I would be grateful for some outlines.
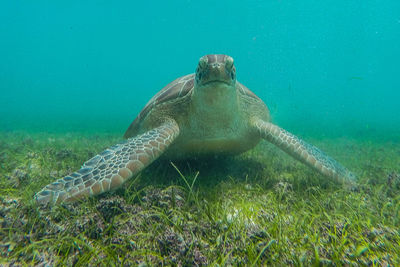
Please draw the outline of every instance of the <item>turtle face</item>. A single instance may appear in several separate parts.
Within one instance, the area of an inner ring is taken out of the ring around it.
[[[195,81],[196,87],[200,87],[215,84],[221,83],[230,86],[234,86],[236,81],[236,71],[232,57],[225,55],[217,55],[213,54],[211,55],[206,55],[200,58],[198,66],[196,70]]]

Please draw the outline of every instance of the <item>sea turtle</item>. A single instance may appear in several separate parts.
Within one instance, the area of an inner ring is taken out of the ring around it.
[[[269,141],[286,152],[290,155],[328,177],[345,179],[349,181],[353,179],[353,174],[317,148],[307,143],[285,130],[270,122],[269,110],[262,100],[247,88],[236,80],[236,71],[232,57],[226,55],[214,54],[201,57],[195,73],[181,77],[171,82],[154,96],[147,104],[128,128],[124,136],[127,140],[109,148],[85,162],[81,169],[44,187],[35,197],[39,203],[57,203],[74,201],[90,195],[95,195],[112,190],[120,186],[131,177],[137,174],[160,156],[171,158],[186,158],[220,154],[232,155],[246,151],[254,147],[262,139]]]

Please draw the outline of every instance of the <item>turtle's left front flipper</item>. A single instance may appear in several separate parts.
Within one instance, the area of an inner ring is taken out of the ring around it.
[[[179,134],[179,125],[172,119],[168,119],[158,127],[143,134],[130,138],[123,143],[112,146],[93,158],[84,163],[81,169],[44,187],[44,188],[34,196],[37,202],[41,204],[67,202],[74,201],[90,195],[95,195],[112,190],[118,187],[134,175],[138,173],[161,155],[176,138]]]
[[[260,119],[254,119],[252,123],[261,137],[277,146],[290,155],[321,173],[329,177],[351,182],[355,180],[355,176],[343,166],[320,150],[314,146],[305,142],[287,131],[269,122],[266,122]]]

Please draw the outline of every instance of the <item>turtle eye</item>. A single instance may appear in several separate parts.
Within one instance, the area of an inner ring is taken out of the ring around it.
[[[227,56],[225,62],[225,66],[227,70],[231,70],[233,66],[233,64],[234,62],[232,57]]]
[[[236,76],[235,69],[234,67],[230,73],[231,79],[234,80],[235,80]]]
[[[202,57],[201,59],[200,57],[199,63],[199,67],[201,68],[205,68],[207,66],[208,62],[208,58],[206,57]]]

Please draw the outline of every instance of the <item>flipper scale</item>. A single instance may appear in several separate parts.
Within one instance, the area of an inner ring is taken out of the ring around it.
[[[266,122],[260,119],[256,119],[254,124],[261,137],[274,144],[296,159],[309,166],[326,176],[334,178],[344,179],[348,181],[356,179],[355,176],[343,166],[316,147],[307,143],[289,132],[269,122]]]
[[[85,162],[81,169],[44,187],[44,188],[34,196],[37,202],[42,204],[51,203],[69,202],[83,198],[90,195],[96,195],[117,188],[134,175],[138,173],[162,154],[179,134],[179,128],[177,124],[174,120],[168,120],[164,124],[141,135],[130,138],[124,142],[113,146],[107,149]]]

